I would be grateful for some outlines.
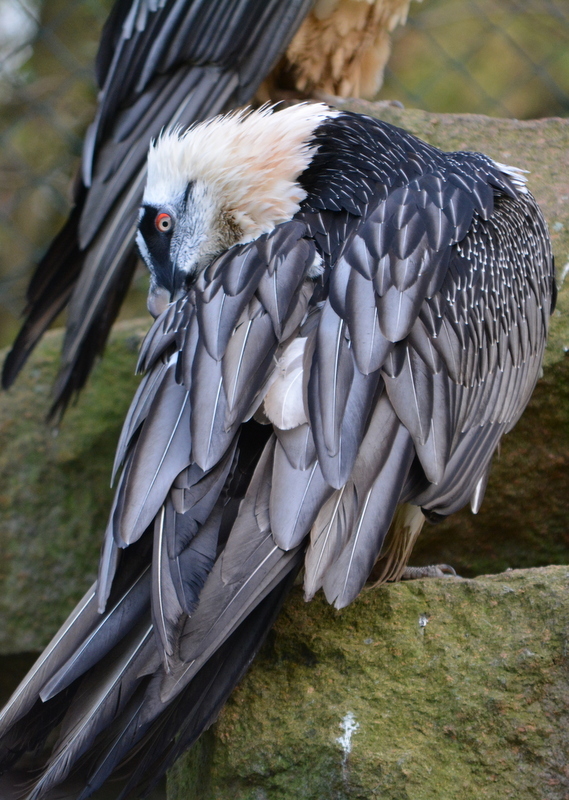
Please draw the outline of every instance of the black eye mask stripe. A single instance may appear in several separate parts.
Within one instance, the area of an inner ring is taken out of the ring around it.
[[[147,246],[151,262],[148,266],[153,274],[157,284],[163,287],[172,293],[174,289],[173,282],[173,266],[170,255],[171,238],[174,225],[167,231],[162,232],[157,229],[155,223],[156,217],[162,210],[152,206],[144,206],[139,225],[139,230]]]

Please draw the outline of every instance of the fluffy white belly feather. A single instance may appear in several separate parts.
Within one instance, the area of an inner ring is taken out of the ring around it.
[[[265,397],[264,404],[264,411],[268,419],[278,428],[282,430],[288,430],[300,426],[308,421],[305,408],[303,394],[303,368],[304,350],[307,340],[306,338],[297,338],[291,342],[278,360],[276,368],[276,375]]]

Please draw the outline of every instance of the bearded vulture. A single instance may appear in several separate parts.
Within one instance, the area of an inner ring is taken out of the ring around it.
[[[555,292],[553,262],[546,224],[519,170],[474,152],[445,153],[388,124],[319,104],[300,104],[275,113],[270,108],[221,116],[188,129],[165,131],[149,150],[147,183],[138,219],[137,246],[150,271],[149,308],[156,317],[140,353],[140,369],[146,373],[125,421],[114,468],[120,475],[101,556],[98,579],[19,687],[0,716],[0,763],[5,770],[60,725],[53,751],[25,798],[40,800],[56,785],[79,780],[83,788],[72,796],[84,800],[118,768],[131,774],[120,798],[156,780],[211,722],[255,655],[301,568],[307,601],[320,589],[338,610],[356,598],[373,569],[380,580],[398,579],[425,519],[439,520],[470,502],[479,508],[493,452],[520,416],[538,379]]]
[[[81,174],[75,183],[74,206],[69,218],[36,269],[27,291],[26,319],[3,368],[2,385],[9,388],[40,338],[60,312],[68,306],[61,369],[55,386],[52,416],[63,412],[73,395],[83,387],[97,356],[101,354],[138,262],[133,241],[145,177],[145,159],[149,141],[167,126],[187,125],[248,103],[257,91],[261,103],[282,94],[281,87],[304,93],[324,92],[346,96],[373,96],[379,88],[389,52],[389,32],[404,21],[411,0],[117,0],[104,28],[96,63],[96,75],[100,90],[98,110],[84,142]]]

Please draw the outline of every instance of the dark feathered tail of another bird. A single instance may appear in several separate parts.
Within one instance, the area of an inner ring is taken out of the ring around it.
[[[23,326],[4,365],[2,383],[5,389],[13,383],[35,346],[57,316],[68,307],[62,363],[55,387],[51,417],[64,412],[71,399],[84,385],[98,356],[103,352],[111,328],[127,292],[136,264],[134,233],[145,177],[145,162],[150,140],[169,126],[186,126],[247,103],[286,47],[308,11],[312,0],[247,0],[237,3],[227,0],[172,2],[139,5],[138,0],[118,0],[104,28],[97,61],[97,76],[101,92],[97,113],[85,139],[82,169],[74,210],[36,269],[29,286]]]
[[[27,304],[24,312],[26,319],[3,365],[2,378],[2,386],[6,389],[12,385],[37,343],[55,319],[67,305],[82,267],[83,259],[78,243],[77,232],[83,203],[79,200],[64,227],[56,237],[45,255],[37,266],[27,291],[26,298]]]
[[[5,390],[12,386],[35,347],[57,317],[68,305],[84,263],[84,255],[77,246],[73,226],[77,213],[74,209],[71,217],[39,264],[29,289],[25,321],[3,365],[2,386]],[[62,416],[69,404],[84,386],[96,360],[104,351],[111,328],[127,293],[137,262],[136,254],[129,250],[121,261],[120,268],[113,273],[104,294],[104,302],[99,303],[89,322],[89,335],[76,340],[72,330],[67,333],[63,356],[64,360],[53,389],[53,402],[47,417],[51,420]],[[65,348],[74,350],[70,358],[65,358]],[[42,289],[36,292],[35,285],[41,283]]]

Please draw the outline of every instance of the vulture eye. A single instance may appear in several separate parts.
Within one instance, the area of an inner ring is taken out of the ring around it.
[[[159,213],[155,219],[155,225],[158,231],[163,232],[168,232],[172,229],[173,225],[173,221],[170,215],[166,213]]]

